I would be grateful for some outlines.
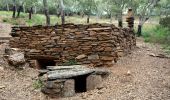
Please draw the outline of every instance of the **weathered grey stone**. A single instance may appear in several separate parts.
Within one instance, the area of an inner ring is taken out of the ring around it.
[[[61,96],[62,96],[62,92],[63,86],[65,80],[56,80],[54,81],[48,81],[44,82],[44,86],[41,90],[42,92],[49,95],[58,97]]]
[[[43,69],[42,70],[38,70],[39,73],[41,74],[45,74],[50,70]]]
[[[75,95],[75,81],[72,79],[68,79],[70,80],[66,80],[64,83],[63,93],[62,93],[64,97],[69,97]]]
[[[75,69],[86,68],[88,66],[82,65],[73,65],[71,66],[47,66],[47,69],[50,70],[66,70]]]
[[[18,66],[24,64],[25,62],[24,54],[22,52],[20,53],[16,53],[12,55],[9,56],[8,60],[11,65]]]
[[[8,55],[12,55],[16,53],[20,52],[20,49],[16,48],[9,48],[7,45],[5,49],[5,54]]]
[[[99,70],[99,68],[95,68],[94,71],[96,71],[92,74],[97,75],[101,75],[103,77],[107,76],[112,72],[109,70],[100,68]]]
[[[98,85],[102,83],[102,77],[99,75],[89,75],[86,80],[87,88],[86,86],[87,90],[87,91],[95,89]]]
[[[60,80],[46,81],[44,84],[44,86],[41,91],[44,93],[54,97],[61,97],[62,96],[67,97],[75,95],[75,90],[74,86],[75,84],[73,79],[68,79],[70,80]]]
[[[82,69],[78,69],[64,70],[59,70],[51,71],[47,73],[48,77],[48,79],[52,80],[57,79],[63,79],[75,77],[81,75],[86,75],[94,72],[94,70],[88,68],[84,68]]]

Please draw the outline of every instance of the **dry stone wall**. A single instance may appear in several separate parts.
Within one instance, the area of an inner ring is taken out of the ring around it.
[[[115,25],[107,24],[92,24],[88,25],[76,24],[78,25],[72,24],[64,24],[66,25],[44,26],[37,26],[27,27],[23,26],[17,27],[12,27],[12,31],[11,34],[13,37],[10,41],[10,46],[13,48],[19,48],[23,50],[28,61],[39,59],[50,59],[55,61],[57,65],[61,65],[66,62],[70,62],[68,61],[72,60],[76,61],[79,64],[89,64],[95,66],[95,67],[100,66],[104,67],[105,66],[112,66],[113,62],[111,61],[117,61],[118,58],[128,53],[136,44],[136,39],[133,30],[126,28],[120,28],[113,26]]]

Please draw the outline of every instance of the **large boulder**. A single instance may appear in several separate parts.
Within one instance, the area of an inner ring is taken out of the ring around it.
[[[18,66],[19,67],[21,65],[25,64],[26,60],[25,62],[24,53],[22,52],[18,52],[20,53],[16,53],[14,54],[9,56],[8,60],[10,64],[14,66]]]

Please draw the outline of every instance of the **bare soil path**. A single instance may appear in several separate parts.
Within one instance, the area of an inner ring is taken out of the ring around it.
[[[12,25],[7,23],[3,23],[2,20],[1,16],[0,19],[0,37],[12,37],[8,34],[12,31],[11,30]]]
[[[102,83],[100,88],[84,93],[78,94],[76,96],[67,98],[63,98],[55,99],[49,98],[41,93],[40,90],[37,90],[33,88],[33,84],[38,74],[36,70],[30,68],[26,68],[23,70],[19,70],[3,69],[2,67],[6,66],[4,62],[1,54],[0,59],[0,100],[170,100],[170,59],[166,58],[153,57],[149,55],[152,54],[158,54],[163,52],[160,47],[159,45],[156,45],[144,43],[142,39],[137,39],[137,48],[130,54],[126,56],[121,58],[113,67],[109,68],[112,72],[112,74]],[[4,52],[3,50],[3,46],[0,47],[0,52]]]

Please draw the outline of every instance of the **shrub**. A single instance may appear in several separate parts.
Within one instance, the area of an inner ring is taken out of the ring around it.
[[[159,24],[164,27],[166,27],[170,29],[170,15],[169,17],[161,18]]]
[[[170,45],[170,30],[168,28],[158,25],[160,26],[157,26],[151,30],[147,31],[148,32],[143,33],[143,36],[146,42],[160,43],[161,44]]]
[[[73,65],[77,65],[77,61],[73,59],[71,60],[70,60],[67,62],[63,63],[63,66],[68,66]]]
[[[8,18],[4,18],[3,21],[4,22],[8,22]]]

